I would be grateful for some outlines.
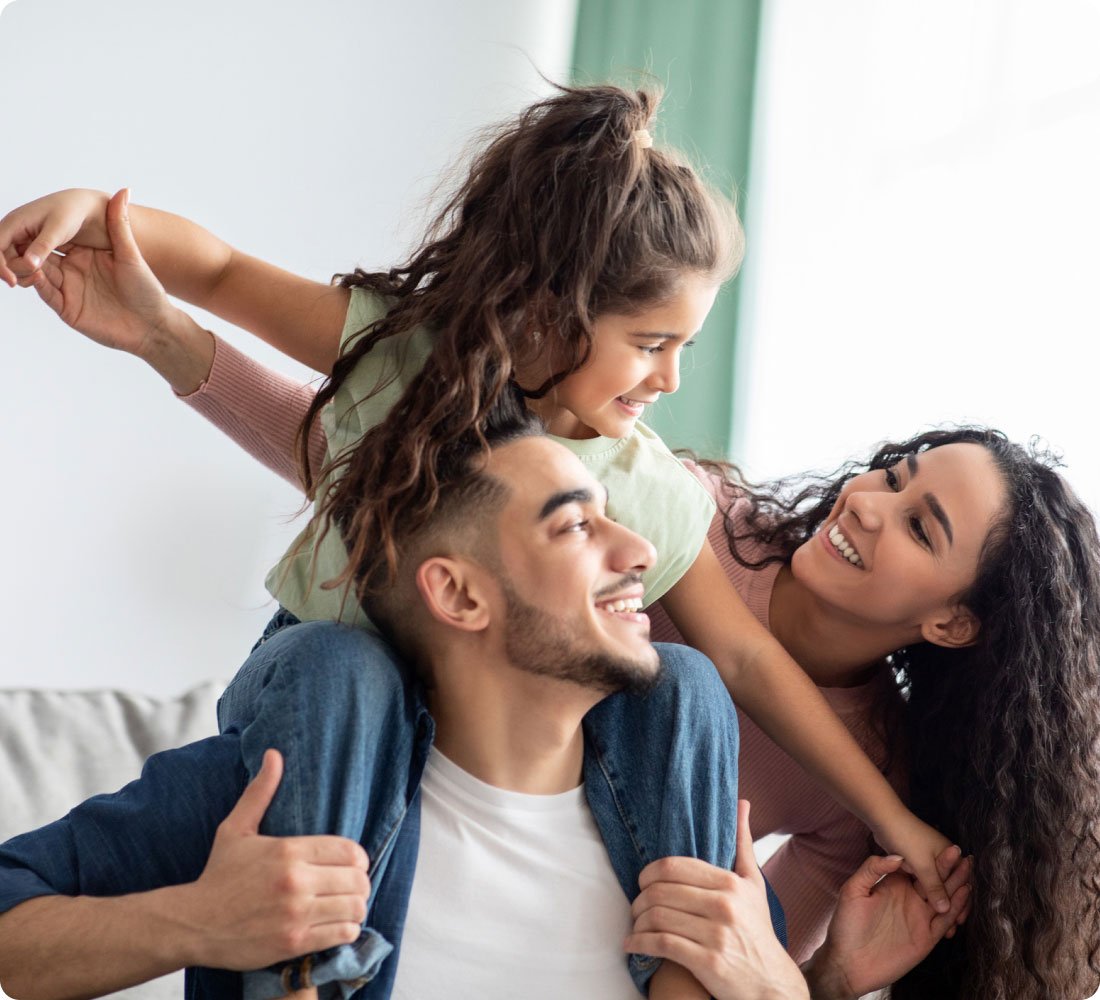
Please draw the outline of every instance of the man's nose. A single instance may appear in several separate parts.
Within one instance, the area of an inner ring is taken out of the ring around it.
[[[655,564],[657,557],[656,549],[647,539],[621,524],[612,522],[613,542],[611,553],[612,569],[618,572],[644,572]]]

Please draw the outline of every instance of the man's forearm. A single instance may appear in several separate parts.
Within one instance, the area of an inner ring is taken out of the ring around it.
[[[177,886],[112,898],[51,896],[33,898],[0,916],[0,982],[5,992],[17,1000],[62,1000],[97,996],[132,986],[196,963],[196,929],[185,920],[187,886]]]

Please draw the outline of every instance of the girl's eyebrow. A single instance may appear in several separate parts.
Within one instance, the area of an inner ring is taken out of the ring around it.
[[[630,336],[641,339],[669,341],[670,340],[677,340],[683,338],[684,334],[666,332],[633,331]]]

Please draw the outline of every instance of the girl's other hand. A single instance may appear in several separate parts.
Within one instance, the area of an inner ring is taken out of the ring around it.
[[[130,192],[124,188],[107,203],[106,218],[109,250],[72,246],[65,255],[47,254],[40,267],[27,279],[19,282],[32,285],[40,297],[67,324],[101,345],[144,357],[156,329],[165,327],[174,310],[164,290],[140,254],[131,232],[127,212]]]
[[[961,856],[961,851],[956,847],[951,855],[947,853],[954,845],[943,835],[906,809],[888,829],[874,832],[879,843],[889,851],[904,858],[903,869],[916,879],[923,895],[936,913],[947,913],[951,908],[949,894],[944,885],[945,874],[941,874],[940,867],[945,857],[953,857],[956,863]]]
[[[0,222],[0,278],[12,288],[19,284],[25,287],[33,284],[36,274],[53,251],[66,252],[76,246],[105,250],[110,248],[105,216],[108,197],[105,193],[86,189],[68,189],[34,200],[8,213]]]

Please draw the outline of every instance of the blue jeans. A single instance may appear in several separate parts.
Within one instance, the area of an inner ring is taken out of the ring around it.
[[[279,611],[218,705],[221,731],[239,734],[244,767],[254,777],[267,747],[279,748],[286,760],[283,780],[261,828],[269,835],[336,834],[360,841],[371,860],[372,894],[363,933],[357,943],[330,950],[309,960],[310,980],[316,985],[341,982],[344,996],[378,975],[378,996],[386,996],[396,961],[381,962],[398,943],[382,931],[402,922],[408,893],[381,894],[393,852],[413,808],[434,727],[420,687],[388,644],[372,633],[331,623],[300,623],[287,611]],[[629,900],[638,895],[638,874],[652,860],[671,855],[695,856],[728,869],[734,864],[738,742],[735,712],[710,660],[684,646],[658,646],[664,668],[664,679],[647,696],[611,695],[585,717],[585,793],[621,885]],[[295,967],[245,974],[245,997],[269,995],[273,986],[296,986],[304,981]],[[649,956],[630,956],[630,969],[642,993],[658,962]],[[782,910],[768,888],[776,932],[785,941]],[[393,877],[412,886],[407,860]]]

